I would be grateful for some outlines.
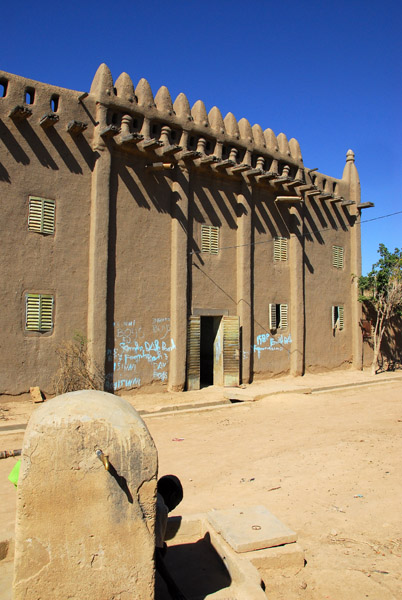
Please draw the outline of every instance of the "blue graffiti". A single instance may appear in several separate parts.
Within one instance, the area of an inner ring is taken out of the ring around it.
[[[114,324],[115,330],[116,348],[107,351],[107,360],[113,363],[113,370],[116,381],[109,385],[110,389],[118,389],[122,387],[138,387],[141,383],[140,375],[144,376],[141,366],[144,361],[152,366],[152,380],[165,382],[168,378],[168,371],[169,353],[176,348],[173,338],[166,339],[170,332],[170,317],[152,318],[152,332],[157,335],[150,339],[146,339],[142,328],[135,319]],[[125,375],[131,378],[126,380]],[[134,374],[139,376],[133,377]]]
[[[257,335],[257,344],[253,346],[254,353],[257,353],[257,359],[261,358],[261,353],[267,351],[283,351],[286,345],[290,345],[292,341],[291,334],[287,335],[288,336],[281,334],[276,338],[267,332],[266,334]]]

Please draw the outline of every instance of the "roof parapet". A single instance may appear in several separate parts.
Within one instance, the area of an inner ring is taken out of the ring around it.
[[[237,121],[234,116],[233,113],[229,112],[224,118],[224,122],[227,134],[231,137],[236,139],[240,139],[240,133]]]
[[[285,134],[281,132],[277,137],[277,139],[279,150],[282,154],[286,155],[291,156],[291,154],[289,144],[287,138]]]
[[[220,134],[226,134],[224,121],[221,113],[218,107],[213,106],[208,114],[208,119],[212,130]]]
[[[173,109],[175,113],[179,118],[183,118],[187,120],[193,120],[191,114],[191,110],[189,102],[185,94],[181,92],[177,97],[173,105]]]
[[[122,72],[116,81],[114,86],[116,90],[117,96],[132,103],[136,103],[136,97],[133,83],[130,77],[126,72]]]
[[[200,100],[197,100],[192,107],[191,112],[193,119],[195,123],[204,127],[209,127],[209,122],[208,117],[204,103]]]
[[[110,69],[108,67],[104,62],[98,68],[93,79],[90,90],[90,94],[93,94],[101,98],[104,94],[111,95],[113,91],[113,80]]]
[[[247,143],[249,144],[253,144],[254,143],[254,139],[253,132],[251,126],[249,122],[246,118],[242,118],[238,123],[239,130],[241,139]]]
[[[261,149],[265,149],[266,147],[266,142],[262,128],[259,124],[254,124],[252,127],[253,136],[255,144]]]
[[[296,138],[291,138],[289,141],[289,147],[291,156],[297,161],[303,162],[303,160],[301,151],[299,143]]]
[[[272,129],[268,128],[264,131],[264,133],[266,144],[267,149],[272,152],[277,152],[279,151],[278,142],[276,137]]]
[[[174,113],[172,100],[168,88],[165,86],[161,86],[158,91],[154,99],[157,109],[160,112],[167,113],[170,117]]]
[[[138,104],[140,106],[148,108],[152,108],[155,107],[155,103],[151,88],[149,82],[145,78],[141,78],[138,83],[135,89],[135,94],[137,98]]]

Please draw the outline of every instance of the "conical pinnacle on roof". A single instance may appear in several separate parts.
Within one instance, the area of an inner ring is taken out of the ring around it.
[[[216,132],[221,134],[225,134],[225,127],[223,118],[221,113],[218,107],[213,106],[208,114],[208,118],[211,128]]]
[[[286,136],[284,133],[280,133],[277,137],[278,144],[279,150],[282,154],[290,156],[291,154],[289,144]]]
[[[118,78],[115,83],[115,87],[117,96],[128,101],[132,102],[136,100],[135,96],[135,92],[133,83],[130,77],[127,73],[123,72]]]
[[[204,103],[200,100],[197,100],[191,109],[191,113],[195,123],[203,126],[208,127],[209,125],[208,117]]]
[[[158,111],[166,113],[170,115],[173,114],[173,106],[170,94],[168,88],[165,86],[161,86],[158,91],[155,97],[154,101],[158,110]]]
[[[136,87],[135,92],[139,106],[150,107],[154,107],[155,103],[150,85],[145,78],[141,78]]]
[[[355,200],[360,199],[360,185],[358,172],[355,163],[355,155],[353,151],[349,149],[346,155],[346,161],[342,177],[343,180],[349,182],[350,188],[351,199]]]
[[[173,105],[174,111],[178,117],[184,118],[188,120],[192,120],[191,113],[190,105],[188,99],[184,93],[180,93],[177,97]]]
[[[225,117],[224,120],[225,128],[228,135],[233,138],[238,139],[240,138],[240,133],[239,129],[238,124],[233,114],[234,113],[229,112]]]
[[[93,79],[90,90],[90,94],[98,95],[102,92],[107,92],[110,94],[113,88],[113,79],[110,70],[106,64],[102,63],[98,68]]]
[[[301,151],[299,143],[296,138],[291,138],[289,141],[289,146],[291,155],[296,161],[303,162],[302,154]]]
[[[254,138],[255,144],[261,148],[265,148],[266,147],[266,143],[263,131],[260,125],[255,123],[252,127],[253,136]]]
[[[277,151],[279,150],[278,143],[277,139],[272,129],[268,128],[264,131],[264,133],[267,149],[271,151],[272,152]]]
[[[249,122],[246,118],[243,118],[239,120],[238,125],[241,139],[247,142],[248,143],[253,143],[254,141],[253,132],[251,126]]]

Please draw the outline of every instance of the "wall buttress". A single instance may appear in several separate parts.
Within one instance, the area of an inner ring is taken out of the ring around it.
[[[181,391],[185,390],[186,376],[187,321],[188,315],[187,299],[188,283],[188,228],[190,181],[188,168],[178,165],[176,181],[172,182],[172,210],[171,233],[171,270],[170,311],[171,335],[175,345],[170,354],[168,385],[168,391]]]
[[[241,336],[241,350],[244,352],[240,358],[241,370],[241,383],[249,383],[252,378],[252,347],[253,325],[252,298],[252,280],[253,276],[252,253],[253,249],[252,245],[252,215],[253,205],[252,190],[251,186],[243,183],[242,193],[238,195],[237,214],[237,251],[236,255],[237,259],[237,313],[240,318]]]
[[[300,204],[290,208],[290,231],[289,250],[290,272],[290,328],[292,339],[290,361],[290,373],[294,376],[299,376],[304,374],[305,359],[305,313],[304,280],[304,205]]]
[[[107,108],[101,104],[97,104],[97,112],[96,119],[99,124],[95,131],[94,150],[98,152],[98,157],[92,174],[91,191],[91,205],[89,247],[88,315],[87,328],[88,348],[89,358],[92,365],[96,365],[97,370],[104,375],[105,371],[107,322],[107,288],[108,282],[107,278],[108,256],[109,224],[111,154],[99,132],[106,121]]]

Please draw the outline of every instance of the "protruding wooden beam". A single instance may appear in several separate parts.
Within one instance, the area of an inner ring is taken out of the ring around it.
[[[154,138],[149,138],[139,143],[139,147],[143,150],[152,150],[156,148],[159,148],[163,146],[163,143],[158,140]]]
[[[116,136],[120,131],[119,127],[115,125],[110,125],[106,127],[100,132],[100,136],[104,138],[110,138]]]
[[[87,129],[87,123],[82,122],[74,120],[73,120],[68,123],[67,128],[67,132],[71,134],[72,135],[76,135],[80,134]]]
[[[9,114],[9,117],[16,121],[21,121],[31,117],[32,113],[32,110],[25,106],[19,105],[18,105],[13,108]]]
[[[59,116],[56,114],[52,112],[45,114],[40,120],[39,124],[45,129],[49,127],[54,126],[59,120]]]
[[[235,163],[231,160],[229,159],[225,159],[227,160],[222,160],[213,164],[213,168],[217,170],[224,170],[230,168],[228,167],[233,167]]]
[[[375,206],[374,203],[370,202],[366,202],[358,204],[357,203],[357,207],[359,210],[373,207]]]
[[[350,206],[355,204],[355,201],[349,200],[344,200],[341,202],[341,206],[346,207],[346,206]]]

